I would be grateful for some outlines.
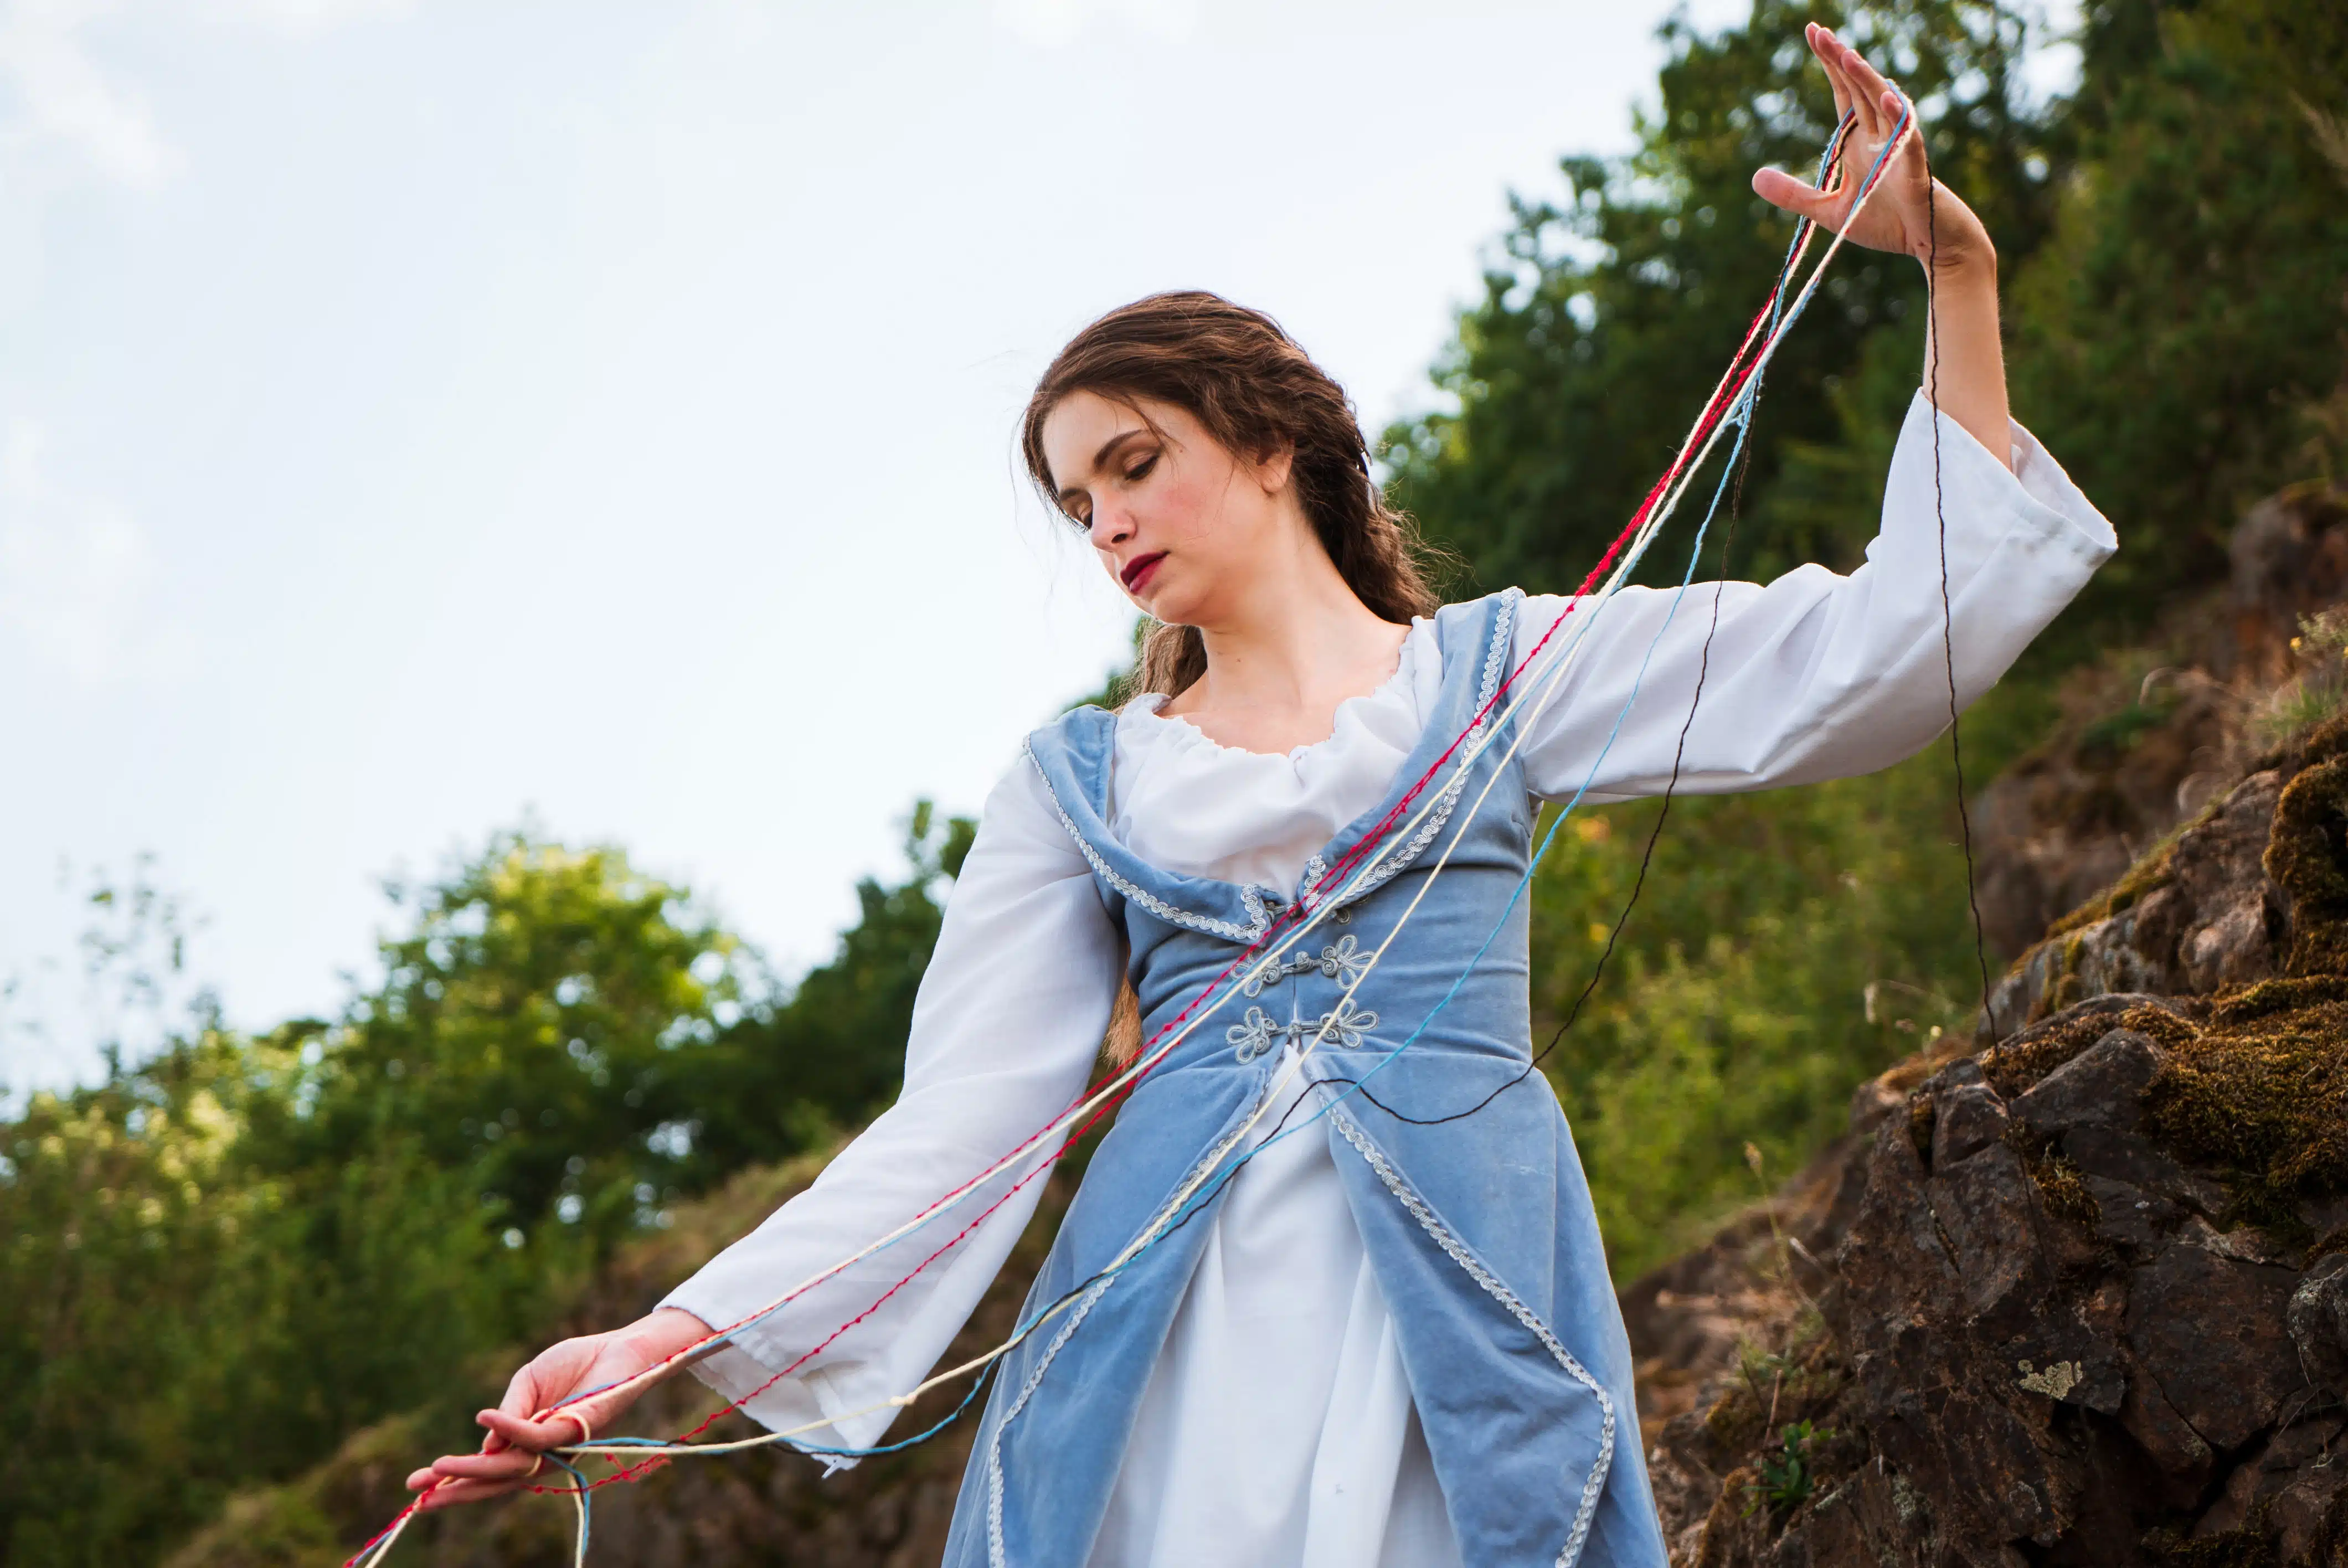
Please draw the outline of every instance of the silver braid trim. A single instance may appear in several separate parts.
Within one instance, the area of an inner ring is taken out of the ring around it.
[[[1343,902],[1350,903],[1375,890],[1410,865],[1433,844],[1452,817],[1473,767],[1458,770],[1417,832],[1406,845],[1379,863],[1364,879],[1340,895]],[[1512,631],[1522,592],[1512,587],[1502,594],[1488,643],[1476,704],[1477,718],[1461,736],[1462,748],[1478,742],[1492,722],[1488,712],[1513,646]],[[1325,864],[1316,855],[1307,868],[1307,886],[1326,872]]]
[[[1113,1275],[1094,1284],[1069,1316],[1068,1320],[1050,1342],[988,1440],[986,1458],[989,1514],[988,1530],[990,1568],[1008,1568],[1003,1516],[1004,1483],[1000,1446],[1005,1431],[1028,1403],[1056,1358],[1117,1276]],[[1225,1140],[1220,1139],[1188,1171],[1175,1187],[1176,1195],[1156,1212],[1137,1235],[1156,1235],[1183,1205],[1179,1194],[1200,1174],[1230,1153]],[[1266,1081],[1262,1095],[1248,1109],[1251,1115],[1260,1109],[1273,1089]]]
[[[1601,1405],[1603,1419],[1598,1452],[1584,1484],[1575,1517],[1554,1568],[1573,1568],[1584,1543],[1612,1464],[1617,1423],[1616,1410],[1609,1394],[1522,1300],[1479,1261],[1344,1113],[1333,1108],[1328,1114],[1334,1125],[1423,1229],[1471,1278],[1534,1336],[1569,1374],[1591,1391]]]
[[[1023,751],[1042,779],[1057,816],[1096,873],[1124,897],[1167,922],[1251,946],[1269,930],[1270,919],[1261,891],[1251,885],[1238,887],[1251,924],[1243,925],[1187,911],[1154,895],[1117,873],[1104,859],[1061,804],[1030,743],[1023,743]]]

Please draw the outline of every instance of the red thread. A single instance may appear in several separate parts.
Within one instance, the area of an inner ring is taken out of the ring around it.
[[[1183,1024],[1231,976],[1272,939],[1319,906],[1313,900],[1344,879],[1385,835],[1538,657],[1647,521],[1657,503],[1686,469],[1750,383],[1760,362],[1746,363],[1758,336],[1782,298],[1795,262],[1789,261],[1753,320],[1687,440],[1551,624],[1474,714],[1468,724],[1392,807],[1306,891],[1306,901],[1289,907],[1146,1042],[1145,1051]],[[1154,1061],[1066,1136],[1060,1147],[856,1315],[752,1391],[726,1404],[672,1441],[685,1443],[769,1389],[870,1316],[935,1261],[964,1239],[1027,1184],[1055,1166],[1094,1125],[1125,1102],[1156,1066]],[[989,1169],[944,1194],[913,1217],[923,1221],[989,1178],[1048,1135],[1066,1108]],[[601,1480],[570,1487],[528,1486],[525,1491],[569,1495],[640,1478],[669,1462],[668,1454],[658,1453]],[[342,1565],[350,1568],[401,1526],[440,1483],[437,1481]],[[837,1275],[837,1269],[726,1327],[720,1335],[737,1331]],[[1079,1105],[1111,1073],[1091,1081],[1067,1109]],[[698,1346],[678,1351],[646,1371],[674,1364]],[[1798,242],[1805,251],[1817,228],[1812,224]],[[565,1408],[558,1404],[535,1419],[543,1419]],[[1876,181],[1862,187],[1862,198]]]

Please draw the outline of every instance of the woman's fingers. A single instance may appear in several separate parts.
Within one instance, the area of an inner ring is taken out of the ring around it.
[[[1890,122],[1880,120],[1882,100],[1890,87],[1888,81],[1855,49],[1843,46],[1844,65],[1853,87],[1855,96],[1868,103],[1872,112],[1879,117],[1878,130],[1889,130]]]
[[[411,1491],[434,1487],[433,1506],[495,1495],[544,1471],[543,1450],[581,1440],[584,1429],[574,1417],[558,1416],[545,1422],[534,1422],[497,1410],[484,1410],[476,1418],[488,1429],[479,1452],[442,1456],[430,1466],[412,1472],[406,1482]],[[457,1482],[504,1483],[489,1490],[470,1484],[448,1491]]]
[[[1829,83],[1834,99],[1838,122],[1847,117],[1853,118],[1856,129],[1865,130],[1865,116],[1854,102],[1848,78],[1836,65],[1832,44],[1828,44],[1818,57]]]
[[[1920,190],[1931,178],[1921,129],[1910,114],[1910,121],[1894,153],[1900,169],[1910,184]],[[1883,108],[1893,125],[1898,125],[1902,116],[1910,113],[1910,106],[1897,89],[1887,88],[1881,96]]]
[[[1776,169],[1765,168],[1756,171],[1752,183],[1756,193],[1776,207],[1816,221],[1830,230],[1835,228],[1843,201],[1838,193],[1818,190],[1793,176]]]
[[[476,1419],[506,1447],[537,1451],[582,1441],[588,1430],[586,1421],[579,1416],[566,1412],[555,1414],[541,1421],[517,1416],[505,1409],[480,1411]]]
[[[1849,50],[1828,30],[1822,28],[1818,57],[1830,80],[1837,101],[1838,115],[1847,112],[1854,116],[1859,131],[1869,134],[1873,133],[1872,118],[1864,93],[1860,91],[1849,66]]]
[[[609,1397],[608,1387],[637,1368],[625,1352],[631,1344],[623,1336],[602,1335],[570,1339],[550,1348],[514,1374],[497,1409],[479,1411],[476,1419],[485,1430],[479,1452],[444,1456],[406,1478],[408,1490],[420,1493],[419,1506],[434,1510],[499,1497],[528,1486],[564,1486],[569,1475],[560,1465],[543,1457],[546,1450],[584,1441],[590,1422],[617,1419],[628,1401]],[[589,1388],[607,1389],[606,1394],[552,1414],[548,1411]]]
[[[1889,124],[1884,120],[1879,98],[1883,84],[1858,52],[1848,46],[1838,44],[1838,58],[1844,76],[1846,87],[1863,128],[1870,139],[1879,140],[1889,131]]]
[[[1878,101],[1884,83],[1859,54],[1838,39],[1830,30],[1814,24],[1816,34],[1809,42],[1832,87],[1838,119],[1845,111],[1854,114],[1858,131],[1869,138],[1879,138],[1887,128]]]
[[[1828,77],[1834,99],[1836,116],[1838,120],[1850,109],[1849,97],[1840,75],[1831,58],[1831,52],[1835,46],[1832,34],[1820,25],[1814,22],[1805,26],[1806,41],[1818,59]]]
[[[541,1472],[544,1464],[539,1452],[507,1446],[497,1451],[441,1456],[429,1466],[412,1472],[406,1482],[409,1490],[418,1490],[457,1481],[518,1481]]]
[[[422,1507],[433,1509],[507,1494],[528,1483],[534,1473],[530,1462],[537,1456],[510,1452],[495,1455],[448,1455],[406,1478],[406,1490],[423,1493]]]
[[[568,1346],[566,1342],[522,1367],[512,1377],[498,1408],[499,1411],[519,1418],[529,1417],[559,1394],[559,1390],[542,1387],[539,1374],[541,1364],[560,1354]],[[485,1419],[490,1412],[485,1411],[480,1413]]]
[[[419,1498],[419,1510],[427,1512],[479,1501],[510,1494],[520,1490],[524,1483],[513,1481],[493,1481],[477,1480],[444,1479]]]
[[[541,1472],[543,1467],[541,1454],[513,1448],[499,1452],[446,1456],[435,1461],[431,1469],[438,1477],[454,1480],[518,1481]]]

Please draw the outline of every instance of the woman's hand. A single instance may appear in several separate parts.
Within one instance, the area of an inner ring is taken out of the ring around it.
[[[1806,38],[1830,82],[1838,118],[1851,114],[1854,122],[1838,156],[1839,189],[1822,191],[1783,171],[1764,168],[1752,179],[1756,192],[1780,208],[1811,219],[1831,231],[1842,232],[1859,188],[1908,108],[1896,89],[1855,51],[1818,23],[1806,26]],[[1932,180],[1922,144],[1912,121],[1885,165],[1879,188],[1845,234],[1851,243],[1927,260],[1937,251],[1941,272],[1994,263],[1993,250],[1982,223],[1958,197]]]
[[[429,1510],[499,1496],[549,1474],[540,1457],[546,1450],[582,1441],[589,1431],[602,1436],[644,1390],[611,1389],[709,1337],[713,1330],[697,1317],[678,1308],[664,1307],[621,1329],[562,1341],[544,1351],[514,1375],[499,1409],[481,1410],[476,1419],[488,1430],[479,1453],[445,1456],[407,1477],[407,1489],[424,1493],[421,1507]],[[610,1389],[610,1392],[578,1398],[589,1389]]]
[[[1999,333],[1995,252],[1986,229],[1962,200],[1932,179],[1913,117],[1886,161],[1877,190],[1853,221],[1849,216],[1860,185],[1910,106],[1871,66],[1822,26],[1808,24],[1805,36],[1831,83],[1838,117],[1849,113],[1854,121],[1838,156],[1839,189],[1822,191],[1781,170],[1764,168],[1753,177],[1753,188],[1763,199],[1868,248],[1913,256],[1927,268],[1934,304],[1922,378],[1941,409],[1975,437],[2002,464],[2011,466],[2009,415]]]

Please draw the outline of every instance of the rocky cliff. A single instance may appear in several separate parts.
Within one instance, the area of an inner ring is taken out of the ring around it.
[[[1991,905],[2011,925],[2044,930],[1994,989],[1977,1039],[1941,1040],[1855,1092],[1849,1133],[1767,1203],[1622,1294],[1642,1364],[1643,1425],[1676,1568],[1742,1563],[2348,1565],[2348,718],[2258,750],[2258,736],[2339,700],[2337,656],[2321,620],[2286,636],[2348,555],[2336,497],[2283,497],[2245,527],[2228,615],[2204,617],[2231,657],[2157,672],[2178,697],[2077,723],[1990,793]],[[2065,891],[2087,896],[2050,924],[2045,905]]]

